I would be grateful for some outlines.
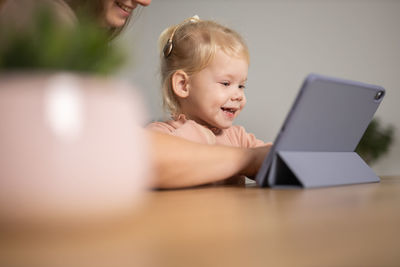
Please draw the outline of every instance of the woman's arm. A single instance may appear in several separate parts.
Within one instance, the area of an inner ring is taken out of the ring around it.
[[[212,145],[205,145],[188,141],[181,138],[153,131],[147,130],[148,135],[150,138],[150,148],[154,169],[153,187],[160,188],[177,188],[193,186],[219,181],[238,174],[242,174],[248,176],[254,176],[257,172],[264,158],[269,151],[271,145],[255,148],[240,148]]]

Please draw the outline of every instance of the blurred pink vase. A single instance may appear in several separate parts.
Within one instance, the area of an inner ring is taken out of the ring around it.
[[[49,220],[89,220],[103,218],[118,214],[127,214],[135,209],[143,196],[150,179],[147,143],[141,124],[145,118],[141,100],[133,88],[125,83],[116,80],[66,73],[53,74],[1,74],[0,79],[0,215],[2,220],[30,222]]]

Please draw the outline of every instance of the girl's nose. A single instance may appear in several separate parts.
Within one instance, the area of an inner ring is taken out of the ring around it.
[[[234,101],[242,101],[244,98],[244,94],[243,90],[239,89],[237,89],[235,93],[233,95],[231,99]]]

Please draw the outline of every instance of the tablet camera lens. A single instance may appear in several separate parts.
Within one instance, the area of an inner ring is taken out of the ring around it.
[[[383,96],[384,95],[383,91],[378,91],[375,96],[375,100],[380,100]]]

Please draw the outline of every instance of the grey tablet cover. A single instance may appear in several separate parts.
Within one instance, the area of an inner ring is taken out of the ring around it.
[[[309,74],[305,80],[297,96],[293,105],[282,126],[270,152],[264,161],[256,177],[256,181],[259,186],[282,187],[317,187],[372,182],[379,182],[379,179],[368,166],[354,151],[386,92],[383,87],[323,76],[316,74]]]

